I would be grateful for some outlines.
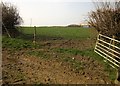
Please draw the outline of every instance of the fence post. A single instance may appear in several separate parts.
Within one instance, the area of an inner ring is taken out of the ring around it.
[[[99,43],[98,39],[100,38],[100,34],[99,36],[100,32],[97,37],[97,41],[96,42],[94,52],[97,46],[97,43]]]
[[[35,46],[36,49],[36,26],[34,26],[34,35],[33,42]]]
[[[112,44],[115,45],[115,41],[113,40]],[[113,39],[115,39],[115,36],[113,34]],[[115,49],[113,46],[113,51]],[[113,53],[114,55],[114,52]]]
[[[113,44],[113,40],[111,38],[110,43],[111,44]],[[111,48],[111,45],[109,45],[109,48]]]
[[[115,84],[119,84],[120,86],[120,66],[117,71],[116,77]]]

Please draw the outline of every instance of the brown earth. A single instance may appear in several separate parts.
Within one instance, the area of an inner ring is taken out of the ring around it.
[[[12,52],[10,49],[3,49],[2,53],[3,61],[2,65],[3,69],[3,83],[8,84],[12,83],[13,84],[24,84],[22,83],[29,84],[113,84],[113,81],[110,80],[108,76],[110,75],[108,73],[104,71],[104,69],[103,65],[99,62],[89,57],[84,57],[79,55],[75,55],[73,60],[77,60],[84,64],[81,66],[84,68],[77,70],[68,63],[57,58],[54,58],[54,54],[55,53],[49,54],[49,57],[53,57],[53,58],[43,59],[42,56],[36,57],[38,56],[29,55],[25,53],[33,50],[20,50],[19,52],[17,51]],[[38,50],[40,51],[52,53],[50,51],[50,49],[57,48],[76,48],[80,49],[80,50],[89,48],[89,46],[93,46],[93,42],[92,42],[88,40],[86,41],[87,43],[81,41],[75,42],[73,40],[55,41],[55,39],[53,43],[53,41],[48,41],[40,43],[45,47],[42,49],[36,49],[36,51]],[[55,55],[60,57],[61,55],[60,56],[57,52]],[[69,55],[70,58],[74,57],[70,55]]]
[[[93,60],[86,58],[79,57],[75,57],[78,58],[86,63],[85,68],[86,69],[81,70],[78,72],[76,71],[68,64],[67,63],[56,60],[50,59],[49,60],[43,59],[36,57],[23,54],[22,53],[22,52],[18,54],[17,52],[16,55],[11,55],[7,52],[9,51],[3,51],[3,82],[6,83],[12,83],[17,84],[22,83],[31,84],[35,83],[40,84],[44,83],[45,85],[46,83],[53,84],[87,84],[109,84],[113,83],[109,80],[108,75],[107,73],[103,72],[103,70],[102,65]]]

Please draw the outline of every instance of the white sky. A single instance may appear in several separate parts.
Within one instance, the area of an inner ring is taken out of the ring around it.
[[[77,24],[81,24],[79,23],[84,22],[87,17],[89,11],[90,12],[93,8],[93,4],[91,0],[2,0],[5,2],[9,2],[15,5],[18,9],[20,13],[20,16],[23,18],[24,22],[22,25],[24,25],[29,26],[31,23],[32,20],[32,26],[36,25],[39,26],[55,26],[62,25]]]

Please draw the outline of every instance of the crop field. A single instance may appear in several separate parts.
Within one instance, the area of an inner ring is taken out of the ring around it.
[[[97,32],[96,30],[91,28],[71,27],[36,27],[36,44],[33,43],[34,29],[34,27],[22,27],[18,29],[21,33],[22,34],[15,38],[9,38],[5,36],[1,37],[3,38],[2,42],[3,46],[3,68],[3,83],[10,83],[19,84],[23,83],[30,84],[114,84],[114,81],[116,77],[116,72],[113,68],[103,61],[103,58],[98,55],[94,52],[94,47],[96,42]]]
[[[41,37],[42,39],[42,37],[45,38],[43,37],[50,38],[57,38],[72,39],[81,39],[92,38],[96,36],[96,32],[93,28],[92,30],[87,28],[75,27],[37,27],[36,30],[36,35]],[[34,34],[34,27],[23,27],[18,30],[22,31],[22,33],[32,35]]]

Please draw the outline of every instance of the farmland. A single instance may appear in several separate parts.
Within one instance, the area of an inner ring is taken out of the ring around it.
[[[44,37],[48,37],[48,38],[52,37],[56,37],[61,38],[59,37],[63,38],[67,39],[65,38],[70,39],[84,39],[82,38],[86,39],[84,38],[94,37],[94,33],[90,33],[90,31],[91,29],[86,28],[72,27],[37,27],[36,32],[37,35]],[[33,26],[32,28],[29,27],[25,28],[27,27],[22,27],[22,29],[20,28],[21,31],[26,34],[31,34],[32,35],[34,31],[34,30]]]
[[[36,45],[32,44],[33,39],[34,27],[22,27],[18,29],[21,33],[21,35],[15,38],[9,38],[5,36],[3,36],[3,66],[3,82],[6,83],[12,83],[17,84],[21,83],[34,84],[64,84],[77,84],[75,83],[82,84],[112,84],[116,77],[116,71],[111,68],[108,64],[103,62],[103,58],[96,54],[94,51],[95,42],[96,42],[97,33],[94,29],[90,28],[70,27],[37,27],[36,30]]]

